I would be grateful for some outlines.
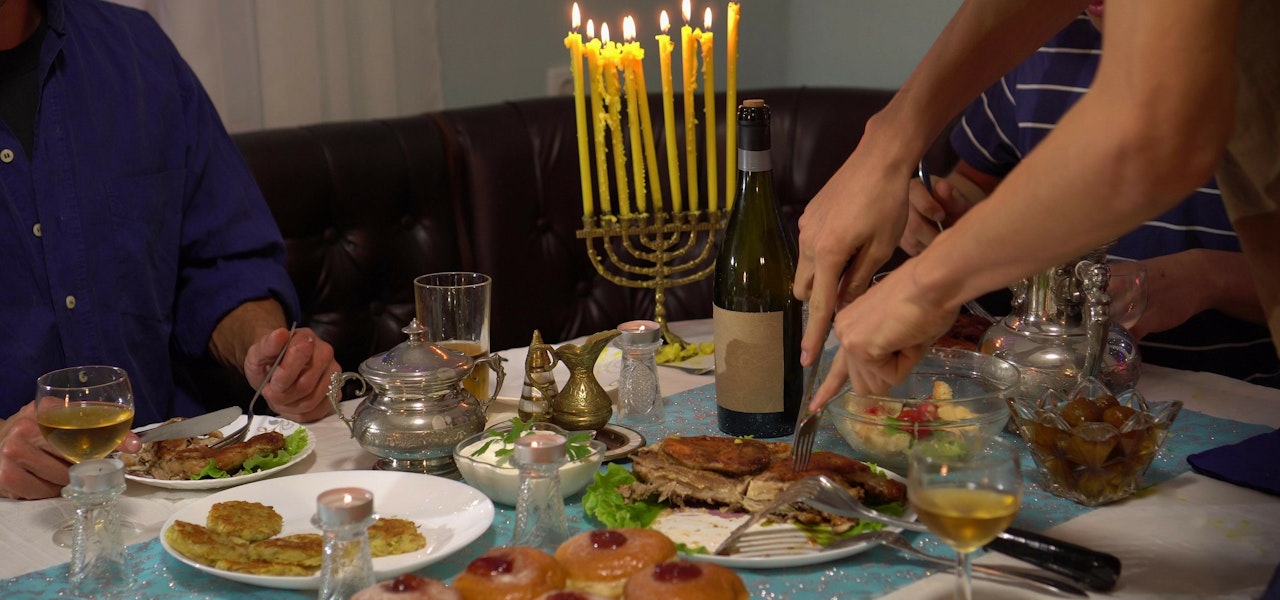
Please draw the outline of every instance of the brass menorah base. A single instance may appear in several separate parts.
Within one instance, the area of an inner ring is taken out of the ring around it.
[[[583,228],[575,235],[586,240],[588,256],[599,273],[613,283],[629,287],[654,289],[655,295],[655,321],[659,323],[663,335],[668,343],[685,343],[668,328],[664,292],[669,288],[697,281],[710,275],[715,268],[715,233],[725,226],[728,212],[711,211],[707,212],[659,213],[622,216],[583,217]],[[603,256],[597,247],[603,248]]]

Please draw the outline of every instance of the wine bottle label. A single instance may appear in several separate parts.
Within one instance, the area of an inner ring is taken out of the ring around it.
[[[771,156],[769,150],[747,150],[738,148],[738,156],[739,170],[746,172],[758,172],[771,170]]]
[[[715,305],[713,315],[713,337],[715,344],[716,399],[719,405],[734,411],[750,413],[776,413],[784,410],[784,365],[783,342],[784,312],[743,312],[727,310]]]

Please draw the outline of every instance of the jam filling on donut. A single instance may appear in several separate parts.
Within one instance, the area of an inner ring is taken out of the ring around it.
[[[400,576],[393,580],[390,586],[390,591],[399,593],[404,592],[415,591],[421,589],[424,582],[422,578],[411,573]]]
[[[696,579],[702,575],[702,569],[694,564],[686,562],[668,562],[655,565],[653,573],[653,579],[657,581],[666,582],[673,582],[690,581]]]
[[[607,549],[611,550],[616,549],[626,544],[627,540],[626,536],[619,532],[611,530],[598,530],[590,532],[590,540],[594,548],[599,549]]]
[[[467,571],[474,575],[483,576],[494,576],[511,572],[513,569],[513,562],[510,557],[501,555],[493,555],[491,556],[481,556],[472,561],[467,567]]]

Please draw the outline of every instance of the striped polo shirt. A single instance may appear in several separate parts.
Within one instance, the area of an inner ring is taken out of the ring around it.
[[[1015,69],[982,94],[967,110],[951,135],[951,141],[960,158],[982,172],[1002,178],[1051,131],[1065,112],[1087,91],[1093,79],[1101,53],[1101,35],[1083,14]],[[1264,385],[1280,388],[1280,364],[1266,327],[1239,320],[1216,311],[1204,311],[1177,328],[1148,335],[1139,342],[1144,362],[1188,370],[1210,371]],[[1208,182],[1177,206],[1119,239],[1109,253],[1112,257],[1139,260],[1195,248],[1241,251],[1214,180]]]

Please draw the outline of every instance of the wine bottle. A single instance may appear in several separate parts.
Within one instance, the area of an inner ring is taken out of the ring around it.
[[[794,245],[782,228],[772,177],[770,152],[769,107],[761,100],[745,100],[738,110],[738,185],[714,272],[713,310],[718,428],[728,435],[773,438],[792,434],[802,398],[802,369],[799,358],[802,323],[801,303],[791,294],[796,265]]]

